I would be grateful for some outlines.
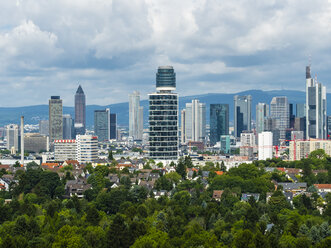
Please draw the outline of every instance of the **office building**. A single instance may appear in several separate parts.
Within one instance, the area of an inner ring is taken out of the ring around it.
[[[240,149],[240,156],[246,156],[249,158],[253,158],[254,149],[256,145],[256,143],[255,134],[251,131],[244,131],[241,133],[240,142],[241,142]]]
[[[156,92],[149,95],[149,158],[161,160],[177,160],[178,158],[178,94],[173,92],[176,88],[176,75],[172,66],[160,66],[156,74]]]
[[[75,139],[69,139],[63,140],[54,140],[54,160],[57,161],[76,160],[77,158],[77,144]]]
[[[186,103],[185,114],[185,124],[184,122],[185,130],[185,139],[186,143],[190,141],[205,142],[206,134],[206,108],[205,103],[200,103],[199,100],[192,100],[192,103]]]
[[[40,120],[39,123],[39,132],[41,135],[45,135],[48,136],[49,134],[49,120]]]
[[[110,113],[110,139],[116,140],[117,138],[117,115],[114,113]]]
[[[74,122],[70,114],[64,114],[63,117],[63,139],[71,139],[75,138]]]
[[[273,133],[271,132],[262,132],[258,134],[258,160],[262,160],[271,159],[273,156]]]
[[[250,95],[246,96],[240,96],[236,95],[235,97],[234,95],[234,129],[235,137],[239,138],[241,133],[245,130],[250,131],[251,129],[251,104],[252,98]]]
[[[220,138],[220,152],[223,154],[228,154],[230,153],[230,149],[231,141],[230,135],[221,135]]]
[[[303,141],[298,140],[292,141],[290,142],[289,151],[289,160],[293,161],[296,160],[300,160],[304,158],[307,158],[311,152],[316,150],[319,149],[323,149],[327,155],[331,156],[331,140],[321,140],[313,139],[311,140],[301,140]]]
[[[271,102],[270,105],[270,117],[275,120],[277,120],[276,122],[275,129],[278,129],[280,132],[280,138],[281,140],[285,140],[285,130],[289,128],[289,124],[290,124],[289,120],[290,118],[289,105],[287,97],[283,96],[278,96],[280,97],[273,97]]]
[[[6,126],[7,145],[6,148],[11,151],[13,152],[11,153],[15,153],[18,151],[19,145],[19,129],[18,125],[14,124],[11,124]]]
[[[96,136],[88,135],[78,135],[76,136],[77,148],[77,161],[80,163],[90,163],[95,162],[98,158],[98,139]]]
[[[28,152],[32,152],[36,153],[45,152],[49,151],[49,140],[48,136],[42,135],[38,133],[25,133],[24,136],[24,150]]]
[[[306,133],[307,139],[326,139],[326,105],[327,107],[326,98],[326,87],[314,80],[311,76],[310,66],[307,66],[306,69]]]
[[[97,137],[98,137],[98,141],[106,141],[110,140],[110,110],[108,109],[104,109],[106,110],[95,110],[94,113],[94,132]]]
[[[291,136],[290,140],[304,140],[304,132],[302,131],[293,131],[291,132]]]
[[[133,94],[129,94],[129,136],[134,138],[132,139],[137,140],[142,140],[143,130],[143,107],[140,106],[140,93],[134,90]]]
[[[327,116],[327,139],[331,139],[331,116]]]
[[[296,104],[296,116],[297,118],[301,118],[306,116],[306,105],[303,103],[300,103]]]
[[[304,139],[306,139],[306,118],[304,117],[296,117],[295,120],[294,127],[294,131],[302,131],[304,136]]]
[[[86,97],[82,88],[80,84],[75,95],[75,121],[74,119],[75,134],[85,134],[86,128]]]
[[[265,120],[269,115],[269,105],[265,103],[258,103],[256,106],[256,132],[259,133],[264,132],[265,130]]]
[[[293,110],[293,105],[291,102],[289,105],[289,128],[294,128],[295,120],[295,116]]]
[[[220,141],[220,137],[223,135],[229,135],[229,105],[227,104],[210,104],[210,141],[211,145],[215,145],[216,143]]]
[[[52,142],[56,139],[62,139],[63,137],[63,120],[62,105],[62,101],[59,96],[51,96],[51,98],[49,101],[49,134],[50,142]]]
[[[182,110],[181,111],[181,130],[180,128],[181,132],[181,144],[186,144],[186,140],[185,137],[186,139],[185,130],[186,114],[186,110],[184,109]]]

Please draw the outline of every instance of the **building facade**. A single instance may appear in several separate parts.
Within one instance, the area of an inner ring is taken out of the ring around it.
[[[241,96],[235,95],[234,98],[234,129],[235,137],[239,138],[241,133],[245,130],[251,131],[251,107],[252,97],[249,95],[245,96]]]
[[[42,135],[38,133],[28,133],[24,134],[24,150],[28,152],[32,152],[36,153],[45,152],[49,151],[49,140],[48,136]]]
[[[98,158],[98,139],[96,136],[88,135],[78,135],[76,136],[77,148],[77,161],[80,163],[91,163],[97,160]]]
[[[104,109],[106,110],[95,110],[94,113],[94,132],[96,136],[97,136],[99,141],[106,141],[110,140],[110,110],[108,109]]]
[[[304,103],[297,103],[296,106],[296,116],[297,118],[301,118],[306,116],[306,104]]]
[[[61,161],[72,160],[76,160],[77,158],[77,144],[75,139],[69,139],[63,140],[54,140],[54,157],[55,161]]]
[[[326,139],[326,108],[327,104],[326,99],[326,87],[314,80],[311,76],[310,66],[307,66],[306,69],[306,133],[307,139]]]
[[[117,139],[117,115],[114,113],[110,113],[110,139],[115,140]]]
[[[63,139],[71,139],[75,138],[74,123],[73,119],[72,119],[70,114],[64,114],[63,117]]]
[[[283,140],[285,139],[285,130],[289,128],[290,122],[290,116],[289,105],[288,100],[286,96],[280,96],[278,97],[273,97],[271,102],[270,105],[270,117],[276,121],[275,129],[278,129],[280,132],[280,139]]]
[[[192,100],[192,103],[186,103],[185,116],[185,139],[186,143],[190,141],[205,142],[206,136],[206,107],[205,103],[200,103],[199,100]]]
[[[296,160],[300,160],[304,158],[307,158],[311,152],[316,150],[319,149],[323,149],[327,155],[331,156],[331,140],[322,140],[313,139],[309,140],[306,140],[290,141],[289,152],[289,159],[292,161]]]
[[[85,134],[86,128],[86,97],[82,88],[80,84],[75,95],[75,118],[74,122],[75,130],[75,134]]]
[[[39,123],[39,132],[41,135],[45,135],[48,136],[49,134],[49,120],[40,120]]]
[[[56,139],[62,139],[63,137],[63,120],[62,105],[62,101],[59,96],[51,96],[51,98],[49,101],[49,134],[50,142],[52,142]]]
[[[273,133],[271,132],[262,132],[258,134],[258,159],[261,160],[271,159],[273,156]]]
[[[269,105],[265,103],[258,103],[256,106],[256,131],[257,133],[261,133],[265,131],[265,121],[266,119],[269,115]]]
[[[159,160],[178,160],[178,151],[179,147],[178,142],[178,94],[173,92],[176,88],[176,75],[172,66],[160,66],[156,74],[156,92],[149,95],[149,158]]]
[[[216,143],[220,141],[220,137],[223,135],[229,135],[229,105],[227,104],[210,104],[210,141],[211,145],[215,145]]]
[[[134,90],[133,94],[129,94],[129,136],[133,137],[134,140],[142,140],[143,130],[143,108],[140,104],[140,93]]]
[[[240,156],[247,156],[248,158],[252,158],[254,153],[254,149],[256,145],[256,143],[255,134],[251,131],[244,131],[241,133],[240,140],[241,143],[240,148]]]
[[[6,148],[11,151],[14,150],[16,154],[17,150],[18,152],[19,144],[19,137],[18,139],[19,133],[19,129],[18,125],[14,124],[11,124],[6,126],[6,131],[7,143]]]

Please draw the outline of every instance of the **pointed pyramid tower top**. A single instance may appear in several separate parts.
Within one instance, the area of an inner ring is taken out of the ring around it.
[[[84,94],[84,92],[80,84],[76,92],[76,94]]]

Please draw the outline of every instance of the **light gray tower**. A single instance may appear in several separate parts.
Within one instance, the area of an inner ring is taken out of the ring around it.
[[[176,88],[176,75],[172,66],[160,66],[156,74],[156,88],[157,92],[149,94],[149,156],[151,159],[162,160],[177,160],[178,158],[178,94],[173,92]]]
[[[258,103],[256,106],[256,132],[259,133],[264,132],[265,130],[265,120],[269,115],[269,105],[265,103]]]
[[[129,94],[129,136],[133,137],[136,140],[142,140],[143,130],[143,107],[140,106],[140,93],[134,90],[133,94]]]
[[[270,117],[276,121],[275,124],[276,122],[275,128],[279,130],[280,132],[280,139],[284,140],[285,138],[285,133],[286,129],[288,129],[290,124],[289,115],[289,105],[288,100],[286,96],[282,96],[278,97],[273,97],[271,102],[270,105]]]
[[[51,96],[51,98],[49,101],[49,132],[50,142],[52,142],[57,139],[63,139],[63,120],[62,105],[62,101],[59,96]]]
[[[316,139],[326,139],[326,108],[327,104],[326,99],[326,87],[314,80],[311,76],[310,66],[307,66],[306,69],[306,133],[307,139],[313,138]]]
[[[39,123],[39,132],[41,135],[45,135],[48,136],[49,134],[49,120],[40,120]]]
[[[186,103],[185,116],[185,124],[184,122],[185,130],[185,138],[186,142],[190,141],[194,141],[205,142],[206,134],[206,108],[205,103],[200,103],[199,100],[192,100],[192,103]]]
[[[18,137],[19,129],[18,125],[14,124],[11,124],[6,126],[7,145],[7,149],[11,151],[13,151],[13,153],[16,153],[18,150]]]
[[[244,96],[240,96],[236,95],[235,97],[234,95],[234,125],[235,137],[239,138],[242,131],[246,130],[250,131],[251,129],[251,103],[252,99],[251,95]]]
[[[63,139],[72,139],[74,136],[74,126],[73,119],[72,119],[70,114],[64,114],[63,117]]]

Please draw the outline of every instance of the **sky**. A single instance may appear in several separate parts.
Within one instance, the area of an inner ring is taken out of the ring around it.
[[[128,94],[136,90],[140,91],[142,99],[147,99],[147,94],[155,91],[155,75],[158,65],[173,65],[176,72],[177,82],[177,92],[182,96],[209,93],[231,93],[254,89],[270,90],[274,89],[305,90],[305,66],[311,62],[313,76],[317,73],[317,79],[327,86],[327,91],[331,93],[331,1],[321,0],[283,0],[247,1],[206,0],[65,0],[0,0],[0,107],[47,104],[51,95],[60,95],[65,106],[73,106],[76,88],[81,84],[87,97],[87,104],[105,105],[128,101]]]

